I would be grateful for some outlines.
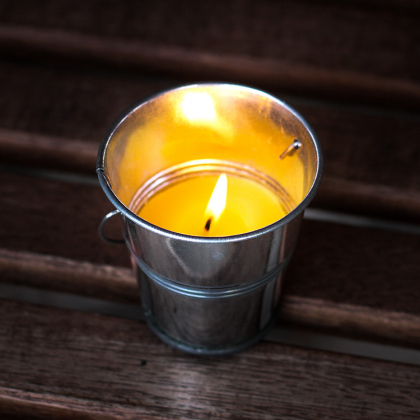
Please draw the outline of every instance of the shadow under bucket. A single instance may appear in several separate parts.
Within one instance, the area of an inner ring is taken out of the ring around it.
[[[322,158],[319,144],[303,119],[283,102],[261,91],[241,86],[222,84],[203,84],[182,87],[149,97],[127,110],[108,131],[99,148],[97,170],[101,186],[117,210],[104,217],[100,227],[113,215],[120,214],[124,222],[124,238],[134,260],[147,323],[163,341],[186,352],[213,355],[240,351],[258,341],[276,320],[284,271],[293,253],[303,213],[319,186],[322,169]],[[227,177],[226,205],[219,215],[208,210],[211,190],[222,173]]]

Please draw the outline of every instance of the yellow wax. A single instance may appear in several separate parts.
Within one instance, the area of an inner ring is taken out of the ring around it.
[[[259,229],[275,222],[287,214],[278,196],[263,185],[250,179],[227,174],[228,182],[226,206],[220,217],[212,223],[208,232],[205,229],[206,220],[205,215],[206,208],[217,181],[219,175],[207,175],[193,177],[172,185],[152,197],[140,210],[138,215],[142,218],[155,225],[174,232],[196,236],[208,236],[215,237],[235,235],[244,233]]]

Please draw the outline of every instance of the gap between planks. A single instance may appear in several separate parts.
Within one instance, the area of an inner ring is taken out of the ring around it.
[[[0,270],[3,280],[15,284],[68,293],[119,302],[139,304],[139,294],[135,278],[131,269],[76,261],[60,257],[25,252],[0,249]],[[400,312],[377,309],[356,305],[335,303],[319,299],[284,295],[280,315],[280,320],[300,325],[313,327],[330,328],[341,332],[371,335],[378,337],[416,345],[420,344],[420,316]]]
[[[372,75],[367,73],[343,70],[339,71],[326,70],[315,66],[290,64],[277,59],[252,57],[228,54],[217,54],[180,47],[159,45],[142,41],[137,41],[75,33],[68,31],[2,24],[0,28],[0,48],[13,54],[38,55],[61,59],[75,60],[105,65],[118,68],[139,69],[170,74],[183,78],[218,79],[258,85],[330,98],[338,97],[383,105],[401,105],[414,109],[420,104],[420,87],[418,83]]]

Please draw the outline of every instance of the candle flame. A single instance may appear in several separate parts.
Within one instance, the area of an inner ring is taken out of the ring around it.
[[[216,113],[213,100],[209,94],[202,92],[188,92],[184,94],[182,99],[181,106],[183,115],[191,122],[195,122],[202,123],[211,122],[216,120]]]
[[[209,231],[211,224],[218,220],[222,213],[225,208],[226,203],[227,189],[227,179],[226,174],[221,174],[217,182],[210,199],[205,212],[205,220],[206,218],[205,230]]]

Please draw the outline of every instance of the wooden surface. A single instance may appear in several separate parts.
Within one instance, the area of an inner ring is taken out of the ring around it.
[[[337,317],[344,309],[346,316],[342,326],[343,330],[374,334],[380,337],[395,338],[412,343],[420,343],[420,330],[417,326],[420,316],[418,278],[418,258],[412,249],[420,249],[420,236],[374,229],[358,228],[316,221],[304,220],[298,245],[289,268],[284,290],[284,297],[295,299],[294,316],[284,313],[284,319],[293,320],[298,319],[303,324],[337,327]],[[116,271],[104,275],[105,269],[100,267],[131,267],[126,247],[104,244],[97,235],[97,228],[102,216],[113,208],[99,187],[73,182],[63,182],[34,177],[28,183],[28,175],[0,172],[0,215],[3,222],[0,226],[0,239],[3,249],[15,252],[10,254],[4,253],[1,265],[3,281],[24,284],[30,284],[56,290],[109,298],[113,300],[138,301],[134,278],[127,280],[127,273]],[[376,311],[380,311],[383,326],[379,328],[369,317],[356,320],[348,314],[346,305],[365,308],[371,316],[377,318]],[[331,308],[320,317],[318,308],[328,302],[337,312],[337,316],[332,317]],[[109,236],[120,237],[120,225],[109,226]],[[396,327],[393,323],[395,317],[405,321]],[[52,256],[66,258],[67,263],[60,259],[55,265]],[[314,299],[322,305],[308,305],[308,299]],[[302,310],[296,314],[296,302],[302,306]],[[37,259],[39,254],[50,256],[41,260]],[[58,284],[55,278],[58,273],[62,279]],[[111,293],[107,290],[108,284],[113,284]],[[99,276],[104,276],[103,281],[98,285]],[[46,276],[43,270],[53,273]],[[67,197],[57,201],[57,196]],[[126,288],[131,279],[131,287]]]
[[[325,175],[313,207],[383,220],[388,223],[420,225],[420,155],[419,4],[414,0],[318,1],[251,2],[235,0],[203,2],[160,0],[154,2],[86,0],[78,3],[67,0],[20,1],[0,0],[0,286],[30,287],[42,294],[45,290],[127,304],[138,304],[139,298],[126,248],[102,243],[96,234],[100,219],[113,208],[98,185],[94,174],[97,148],[106,129],[123,110],[146,95],[185,83],[214,80],[250,84],[276,95],[297,109],[314,129],[325,151]],[[183,354],[162,344],[142,322],[51,307],[2,299],[0,307],[0,418],[94,419],[129,418],[161,419],[236,418],[352,418],[420,418],[419,367],[265,342],[237,355],[219,358],[201,358]],[[366,220],[358,226],[330,221],[305,220],[285,284],[279,325],[309,326],[314,333],[327,330],[334,336],[351,336],[418,350],[420,343],[419,235],[407,225],[404,232],[366,226]],[[120,235],[118,224],[108,226],[110,236]]]
[[[232,80],[282,88],[288,91],[327,97],[344,97],[394,106],[395,102],[406,107],[418,107],[420,95],[417,58],[419,29],[418,25],[419,7],[413,2],[390,1],[381,7],[375,2],[346,1],[339,4],[326,0],[313,3],[308,1],[256,2],[233,0],[199,4],[186,0],[181,2],[168,0],[145,3],[134,0],[123,2],[112,1],[105,6],[97,0],[85,1],[81,4],[62,0],[58,3],[51,0],[42,2],[35,8],[29,1],[17,2],[3,0],[1,9],[0,46],[5,53],[14,57],[37,56],[54,60],[81,61],[109,66],[161,72],[180,77]]]
[[[0,402],[5,413],[17,412],[54,418],[76,418],[82,414],[88,418],[143,418],[152,419],[241,418],[245,419],[302,418],[346,419],[363,418],[375,419],[418,418],[418,405],[420,368],[316,351],[310,351],[276,344],[262,343],[247,352],[238,355],[217,358],[188,356],[163,345],[144,325],[138,322],[3,301],[1,307],[0,344],[3,356],[9,363],[0,370]]]

